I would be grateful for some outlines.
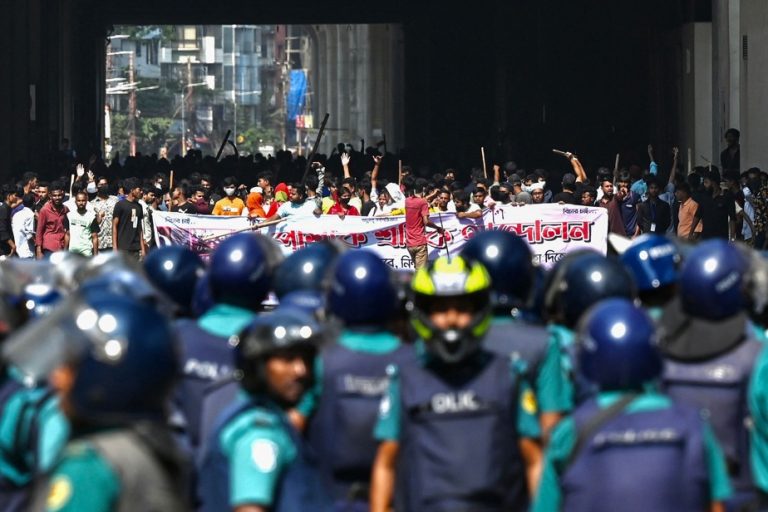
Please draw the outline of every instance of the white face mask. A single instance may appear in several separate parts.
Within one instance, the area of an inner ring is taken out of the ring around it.
[[[235,190],[235,188],[225,188],[224,191],[225,192],[227,196],[231,196],[234,194]]]
[[[87,193],[91,194],[95,194],[97,191],[97,187],[95,183],[96,182],[89,182],[87,185],[86,189]]]

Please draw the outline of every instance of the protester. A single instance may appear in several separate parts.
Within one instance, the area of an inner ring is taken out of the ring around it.
[[[406,196],[405,204],[406,242],[407,249],[415,269],[423,268],[427,263],[428,253],[426,231],[427,226],[433,229],[442,235],[444,230],[429,219],[429,204],[423,197],[426,181],[422,179],[414,179],[408,176],[404,181]]]
[[[68,248],[68,233],[69,229],[67,219],[68,209],[63,205],[64,197],[64,187],[62,182],[55,182],[51,184],[50,199],[43,207],[38,215],[36,241],[35,240],[37,260],[54,252]]]
[[[127,193],[125,198],[115,204],[113,211],[112,229],[113,235],[113,248],[127,253],[138,260],[144,257],[146,253],[146,248],[142,224],[144,214],[141,206],[138,202],[142,195],[142,189],[139,181],[134,178],[125,181],[124,187]]]
[[[86,208],[87,202],[87,193],[80,191],[75,196],[76,210],[67,212],[67,219],[69,226],[69,239],[68,250],[85,256],[92,256],[98,253],[98,239],[99,225],[95,211],[90,211]]]

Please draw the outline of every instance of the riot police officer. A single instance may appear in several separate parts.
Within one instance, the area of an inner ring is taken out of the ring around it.
[[[375,254],[367,250],[347,251],[339,257],[332,272],[327,296],[330,313],[343,326],[334,343],[326,346],[317,360],[315,368],[316,386],[307,395],[298,408],[303,417],[311,417],[307,430],[309,442],[318,454],[321,468],[332,483],[338,511],[368,511],[370,470],[377,448],[373,435],[380,402],[387,385],[386,369],[391,364],[400,364],[414,356],[411,348],[402,345],[400,339],[388,329],[397,307],[397,292],[390,268]]]
[[[287,416],[287,411],[297,403],[312,382],[312,363],[322,339],[321,328],[310,317],[295,310],[278,310],[258,316],[235,338],[236,378],[242,389],[241,397],[221,414],[211,438],[207,439],[203,452],[198,489],[203,511],[247,510],[297,511],[302,510],[323,512],[331,509],[331,499],[312,454]]]
[[[418,357],[391,369],[388,391],[380,407],[380,417],[375,430],[376,437],[380,442],[372,472],[371,511],[376,512],[387,510],[394,495],[395,509],[403,511],[472,510],[495,511],[524,509],[526,502],[524,463],[518,440],[524,433],[526,422],[520,421],[518,372],[509,359],[482,349],[481,342],[491,321],[490,278],[482,264],[458,256],[452,259],[441,257],[416,272],[412,281],[413,306],[412,325],[420,339],[416,345]]]
[[[575,326],[583,313],[591,306],[604,299],[612,297],[620,297],[632,300],[636,299],[636,289],[634,281],[628,271],[618,260],[590,251],[580,251],[569,254],[560,260],[548,275],[544,295],[544,305],[548,321],[548,330],[560,347],[562,356],[562,369],[574,385],[573,397],[577,405],[595,391],[588,381],[580,379],[576,368],[573,339]]]
[[[493,306],[493,316],[490,328],[483,341],[485,347],[494,352],[513,358],[520,369],[524,384],[528,388],[523,394],[522,406],[529,408],[530,413],[538,412],[542,429],[549,430],[572,405],[570,387],[561,368],[560,348],[555,339],[551,338],[544,327],[524,321],[522,312],[530,303],[536,275],[529,246],[523,239],[509,232],[498,230],[480,232],[468,242],[462,250],[462,255],[476,260],[483,264],[491,276],[491,299]]]
[[[113,510],[180,511],[187,510],[182,498],[186,495],[185,463],[166,424],[168,400],[178,371],[178,345],[169,320],[147,304],[99,290],[74,295],[35,325],[18,333],[9,343],[9,357],[25,371],[35,376],[51,367],[50,381],[59,396],[61,408],[72,426],[72,437],[48,479],[38,489],[31,510],[91,512]]]
[[[708,240],[695,247],[687,256],[681,271],[679,285],[679,298],[670,302],[664,309],[659,325],[662,333],[660,346],[665,362],[663,381],[666,392],[675,399],[696,406],[708,417],[723,448],[735,495],[728,505],[735,506],[753,500],[749,452],[749,434],[750,416],[747,404],[747,391],[755,363],[764,345],[755,335],[756,331],[746,312],[749,262],[744,251],[724,240]]]
[[[270,239],[258,234],[244,233],[231,236],[222,242],[212,255],[208,275],[208,284],[215,304],[196,320],[190,319],[181,319],[176,322],[176,328],[182,343],[181,365],[182,379],[176,391],[174,402],[183,419],[182,423],[193,454],[200,443],[201,408],[208,385],[225,378],[232,372],[232,347],[228,340],[250,322],[254,315],[262,309],[261,304],[272,287],[272,276],[281,259],[278,249]]]
[[[653,381],[661,375],[662,361],[657,349],[654,323],[647,314],[626,299],[612,298],[600,302],[588,311],[580,323],[577,336],[579,367],[584,376],[598,387],[599,393],[577,407],[573,414],[556,426],[547,450],[542,481],[533,510],[539,512],[556,510],[571,511],[686,511],[721,510],[722,502],[731,492],[721,451],[713,433],[695,408],[677,403],[653,388]]]
[[[69,432],[69,425],[58,408],[56,398],[48,387],[25,374],[2,355],[0,359],[0,509],[7,512],[27,511],[34,477],[50,469],[62,450]],[[15,299],[23,287],[13,279],[12,269],[4,262],[0,271],[0,345],[27,321],[28,309]]]

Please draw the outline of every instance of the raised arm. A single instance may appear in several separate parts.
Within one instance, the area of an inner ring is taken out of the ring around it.
[[[669,178],[668,183],[673,184],[675,175],[677,170],[678,162],[679,149],[677,146],[673,146],[672,151],[673,155],[673,159],[672,166],[670,170]]]
[[[576,177],[576,182],[584,182],[588,181],[586,173],[582,165],[578,159],[576,155],[570,152],[565,152],[564,156],[569,159]]]
[[[658,175],[658,166],[654,158],[653,147],[650,143],[647,147],[647,150],[649,158],[649,170],[650,174],[654,175]]]
[[[349,164],[351,160],[351,158],[348,153],[345,152],[341,154],[341,161],[343,169],[345,179],[351,177],[350,169],[349,168]]]

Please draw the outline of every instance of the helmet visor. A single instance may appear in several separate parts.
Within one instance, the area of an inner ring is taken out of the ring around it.
[[[44,380],[53,369],[66,363],[80,359],[86,350],[91,350],[95,357],[106,362],[118,362],[124,355],[129,342],[118,331],[117,319],[109,313],[101,314],[76,295],[56,306],[47,316],[25,326],[9,338],[3,345],[3,358],[18,368],[26,375],[36,380]]]

